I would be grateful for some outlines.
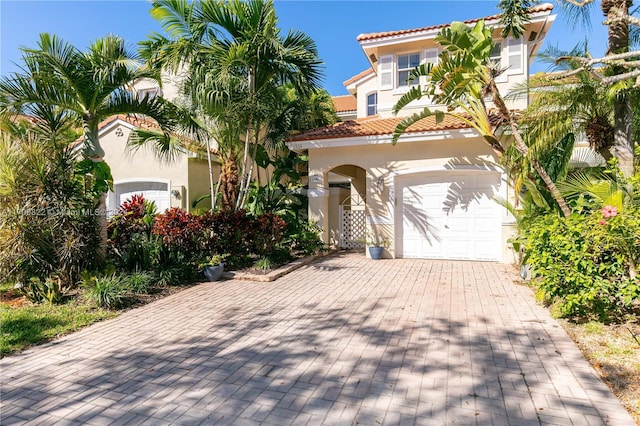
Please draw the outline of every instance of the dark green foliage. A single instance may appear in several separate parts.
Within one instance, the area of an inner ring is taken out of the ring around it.
[[[127,277],[127,286],[129,290],[135,294],[145,294],[149,293],[152,287],[153,281],[153,275],[148,272],[134,272]]]
[[[123,306],[127,300],[128,289],[125,276],[113,273],[112,275],[100,277],[93,277],[84,281],[87,296],[97,304],[97,306],[109,309],[116,309]]]
[[[609,218],[604,218],[601,212],[584,215],[573,214],[565,219],[550,215],[540,217],[526,230],[527,244],[525,250],[539,289],[539,296],[547,302],[556,304],[562,316],[592,318],[600,320],[615,320],[638,306],[640,295],[640,281],[629,268],[633,261],[632,256],[640,252],[640,216],[637,209],[630,209],[625,212]]]
[[[300,251],[307,255],[313,254],[326,249],[325,245],[320,237],[321,232],[321,228],[315,224],[309,222],[305,220],[300,220],[288,223],[286,234],[283,241],[283,246],[287,246],[293,251]]]
[[[49,139],[31,133],[23,138],[11,136],[3,132],[0,141],[0,186],[3,190],[0,199],[0,281],[16,280],[27,283],[32,276],[44,282],[49,277],[59,280],[63,288],[75,286],[81,270],[97,268],[101,261],[98,251],[99,243],[97,204],[91,190],[86,191],[88,177],[78,168],[77,153],[67,146],[67,141],[61,141],[53,137]]]
[[[19,289],[21,293],[23,293],[28,300],[34,303],[39,303],[46,302],[50,304],[59,304],[62,300],[62,289],[59,280],[56,283],[52,278],[48,278],[43,281],[39,278],[33,276],[27,283],[19,284]]]

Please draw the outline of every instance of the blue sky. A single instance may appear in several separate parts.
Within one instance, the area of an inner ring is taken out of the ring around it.
[[[343,1],[275,0],[276,8],[281,28],[285,31],[292,28],[305,32],[317,42],[320,55],[325,63],[325,88],[333,95],[347,94],[341,82],[369,67],[368,63],[356,39],[359,34],[364,33],[414,28],[491,15],[497,13],[497,0],[453,1],[431,1],[425,0],[403,1]],[[111,33],[120,35],[133,45],[142,40],[153,31],[162,31],[157,23],[149,15],[150,4],[144,0],[110,1],[60,1],[0,0],[0,73],[4,76],[19,69],[13,64],[20,61],[20,46],[35,47],[39,32],[48,32],[56,34],[83,49],[87,47],[90,41]],[[604,54],[606,39],[606,30],[601,23],[603,19],[598,7],[592,7],[592,28],[572,27],[558,6],[553,12],[559,15],[547,37],[546,44],[569,50],[588,35],[590,49],[594,55]],[[545,64],[534,65],[534,71],[547,69]]]

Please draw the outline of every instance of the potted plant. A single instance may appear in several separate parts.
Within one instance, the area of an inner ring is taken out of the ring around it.
[[[389,239],[386,237],[378,235],[376,231],[372,233],[368,232],[367,235],[367,241],[366,241],[371,259],[376,260],[380,259],[383,253],[384,249],[389,248],[390,244]]]
[[[208,281],[216,281],[220,279],[224,271],[224,265],[223,261],[226,256],[222,255],[214,255],[206,262],[202,263],[199,265]]]

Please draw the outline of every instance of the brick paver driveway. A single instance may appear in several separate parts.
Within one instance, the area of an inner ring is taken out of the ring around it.
[[[634,424],[615,397],[598,378],[560,327],[533,299],[530,289],[512,284],[509,267],[491,263],[402,260],[371,261],[358,254],[343,254],[323,259],[271,283],[232,281],[202,284],[51,343],[1,360],[2,424],[57,424],[219,424],[365,424],[465,424],[535,425],[540,424]]]

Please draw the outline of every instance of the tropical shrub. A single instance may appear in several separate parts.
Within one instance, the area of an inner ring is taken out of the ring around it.
[[[19,290],[27,299],[33,303],[39,303],[46,302],[50,304],[59,304],[62,300],[62,288],[60,284],[60,280],[55,280],[52,278],[45,279],[44,281],[37,277],[33,277],[26,283],[21,283],[16,286]]]
[[[179,208],[172,208],[156,216],[153,223],[152,234],[158,236],[161,242],[159,254],[159,264],[164,265],[181,264],[191,262],[199,256],[202,243],[203,230],[201,220],[197,217]]]
[[[117,214],[110,219],[107,227],[109,247],[109,252],[114,259],[118,261],[119,265],[128,270],[146,270],[151,268],[158,251],[158,241],[151,233],[155,217],[157,213],[155,204],[144,199],[142,195],[134,195],[118,208]]]
[[[637,257],[640,252],[640,211],[631,207],[620,213],[607,205],[603,210],[581,215],[575,213],[567,218],[561,218],[554,215],[543,216],[534,221],[526,231],[525,257],[532,268],[532,276],[537,278],[538,297],[557,306],[562,316],[592,318],[600,320],[613,320],[637,308],[640,297],[640,280],[636,275]]]
[[[223,255],[227,254],[240,257],[250,255],[252,248],[251,240],[255,231],[255,225],[250,217],[243,209],[238,211],[222,211],[214,213],[209,212],[199,217],[203,238],[202,247],[210,253]]]
[[[325,249],[325,245],[320,236],[322,230],[317,224],[309,222],[308,220],[297,220],[287,224],[287,228],[285,232],[285,236],[283,240],[283,245],[289,246],[292,251],[299,251],[307,255],[314,254]]]
[[[131,274],[127,277],[126,284],[130,291],[136,294],[147,294],[151,289],[153,282],[153,276],[151,273],[142,271],[143,272],[135,272]]]
[[[253,252],[261,256],[265,256],[274,251],[277,246],[282,242],[283,237],[283,233],[286,228],[286,224],[284,220],[275,214],[270,213],[266,213],[253,219],[255,225],[252,237],[251,238],[253,245]]]
[[[129,290],[126,284],[126,279],[123,275],[114,273],[110,275],[99,277],[93,277],[84,280],[84,285],[88,298],[92,300],[100,307],[111,309],[122,307],[127,299],[127,295]]]
[[[55,275],[62,288],[71,287],[78,281],[80,272],[85,269],[95,269],[101,262],[99,251],[100,242],[96,199],[92,190],[97,181],[89,182],[93,178],[85,173],[85,165],[78,161],[78,154],[68,146],[68,141],[40,135],[32,132],[20,137],[3,132],[0,136],[0,281],[15,280],[26,284],[33,276],[43,282]]]

